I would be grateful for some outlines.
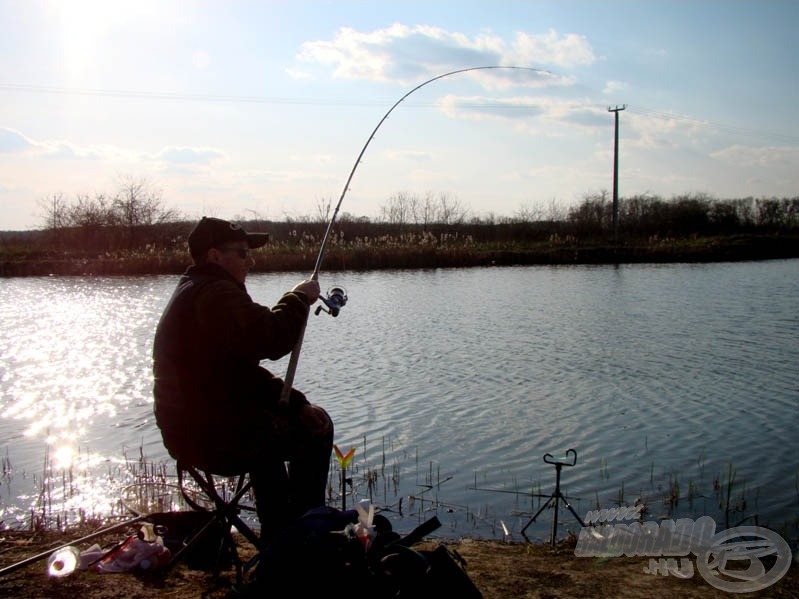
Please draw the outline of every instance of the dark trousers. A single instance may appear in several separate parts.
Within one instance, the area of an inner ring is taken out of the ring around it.
[[[280,441],[276,450],[265,452],[250,471],[262,538],[267,539],[272,537],[284,527],[310,509],[324,505],[334,434],[333,424],[327,413],[317,407],[327,418],[329,425],[322,430],[311,431],[302,426],[301,422],[289,420]]]

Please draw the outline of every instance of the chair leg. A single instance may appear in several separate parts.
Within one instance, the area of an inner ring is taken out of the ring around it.
[[[222,527],[222,536],[217,552],[214,569],[214,576],[219,576],[223,559],[229,554],[235,568],[237,584],[242,583],[244,566],[237,549],[232,533],[233,526],[260,551],[262,547],[261,540],[249,526],[240,518],[239,513],[242,508],[239,504],[242,498],[251,489],[251,483],[244,474],[240,474],[233,497],[226,500],[222,497],[216,487],[213,475],[188,465],[178,463],[178,484],[184,498],[192,509],[211,512],[213,516],[186,544],[172,559],[177,560],[185,550],[204,536],[212,524],[217,523]],[[213,504],[213,510],[209,510],[195,502],[184,488],[183,471],[188,473],[206,496]]]

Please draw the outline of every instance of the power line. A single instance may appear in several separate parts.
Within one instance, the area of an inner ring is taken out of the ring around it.
[[[386,105],[386,100],[364,100],[317,98],[279,97],[189,93],[181,92],[156,92],[118,89],[99,89],[8,83],[0,83],[0,91],[47,94],[53,94],[152,100],[228,103],[236,103],[356,107],[381,107]],[[799,135],[767,130],[758,130],[738,125],[694,117],[682,114],[639,106],[627,106],[631,113],[639,115],[662,119],[688,122],[746,136],[790,143],[799,143]],[[474,110],[483,110],[516,112],[531,111],[536,105],[499,103],[495,101],[469,101],[458,103],[459,107]],[[408,104],[417,107],[431,107],[438,106],[436,102],[417,101]],[[598,105],[585,103],[584,107],[598,107]]]
[[[377,100],[369,101],[335,100],[327,99],[280,97],[248,96],[209,94],[200,94],[169,92],[153,92],[130,90],[75,88],[21,84],[0,83],[0,91],[71,95],[141,99],[207,102],[224,102],[270,104],[303,105],[369,106],[384,106],[386,102]]]
[[[667,120],[685,121],[722,130],[726,130],[737,134],[746,135],[754,137],[771,138],[777,141],[789,142],[794,143],[799,142],[799,135],[795,135],[767,130],[758,130],[744,127],[737,125],[705,119],[701,119],[677,113],[669,112],[637,106],[638,107],[630,107],[630,112],[644,116],[651,116]]]

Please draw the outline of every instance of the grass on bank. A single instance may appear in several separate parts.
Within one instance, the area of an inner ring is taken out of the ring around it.
[[[327,248],[322,265],[324,271],[440,268],[520,265],[703,262],[799,258],[799,236],[749,235],[679,239],[654,236],[642,241],[617,245],[609,243],[584,241],[568,236],[553,235],[545,241],[529,242],[478,242],[468,237],[434,237],[424,234],[385,239],[333,240]],[[181,274],[192,262],[185,247],[166,249],[151,245],[141,249],[98,252],[86,251],[21,250],[14,252],[0,252],[0,277],[57,275],[82,276]],[[311,272],[320,250],[314,239],[300,246],[283,243],[269,245],[252,253],[256,263],[251,272]]]
[[[384,439],[380,454],[367,460],[366,437],[354,460],[346,469],[333,456],[327,486],[327,504],[350,509],[361,499],[367,499],[400,528],[412,528],[434,515],[457,514],[457,520],[444,519],[443,537],[513,540],[518,532],[512,522],[526,523],[551,496],[553,480],[513,481],[500,487],[480,487],[486,480],[496,480],[496,473],[474,473],[474,483],[468,490],[513,494],[515,503],[510,513],[500,513],[489,504],[474,506],[449,501],[446,494],[456,475],[442,472],[438,463],[404,452],[389,461],[386,448],[392,441]],[[45,450],[42,473],[32,476],[36,492],[27,510],[0,507],[0,530],[67,533],[73,530],[97,529],[142,514],[190,509],[179,492],[173,462],[149,460],[141,447],[135,453],[109,462],[104,474],[80,455],[66,468],[56,467],[52,456]],[[591,498],[574,498],[564,484],[561,490],[582,518],[587,511],[639,505],[642,520],[659,520],[710,515],[725,529],[746,524],[771,528],[790,543],[799,543],[799,463],[795,468],[793,505],[781,522],[764,522],[757,513],[761,490],[757,483],[740,478],[733,464],[716,473],[706,472],[704,451],[697,461],[697,474],[664,470],[655,476],[655,464],[651,464],[649,481],[622,482],[617,490],[600,494],[596,490]],[[559,537],[576,538],[580,525],[561,503]],[[28,475],[16,471],[7,450],[2,460],[2,483],[8,493],[16,477]],[[550,534],[553,504],[539,516],[538,529]],[[223,488],[235,489],[236,479],[217,477]],[[599,484],[607,478],[607,462],[600,461]],[[194,501],[202,495],[194,488]]]
[[[604,193],[585,196],[580,204],[565,210],[522,209],[512,217],[471,217],[448,198],[435,202],[401,194],[391,197],[380,221],[344,214],[331,226],[323,268],[327,270],[358,270],[532,264],[555,264],[751,260],[799,257],[799,197],[719,199],[703,194],[686,194],[667,200],[651,194],[619,199],[617,207]],[[161,207],[161,199],[142,196],[142,187],[129,186],[109,204],[108,197],[80,197],[72,205],[61,195],[48,204],[44,229],[31,231],[0,231],[0,276],[152,274],[180,274],[190,263],[185,242],[197,220],[178,220],[178,215]],[[247,230],[271,233],[271,243],[256,253],[255,271],[311,271],[328,228],[329,204],[314,217],[274,221],[255,219],[240,222]]]

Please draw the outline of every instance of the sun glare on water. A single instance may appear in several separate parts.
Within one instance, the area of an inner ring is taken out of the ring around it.
[[[72,464],[76,456],[76,452],[73,446],[66,444],[56,446],[52,454],[53,466],[57,469],[68,469]]]

